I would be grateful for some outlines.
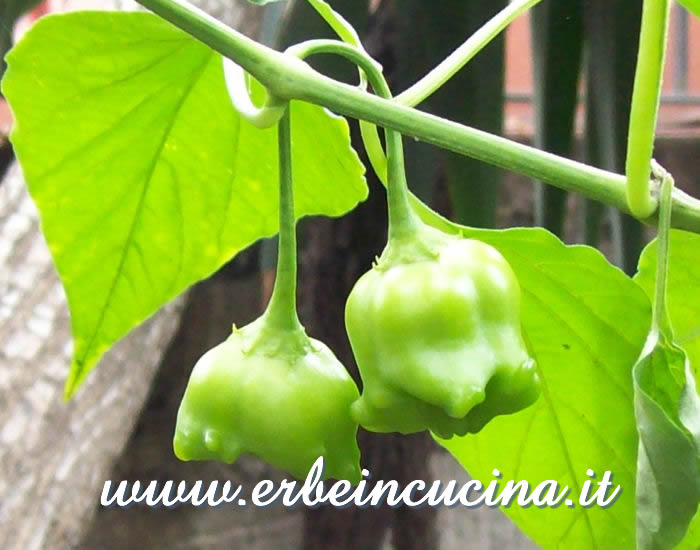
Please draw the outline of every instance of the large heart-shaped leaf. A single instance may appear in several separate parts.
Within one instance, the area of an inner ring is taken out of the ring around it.
[[[521,507],[515,505],[504,510],[527,535],[544,548],[564,548],[571,550],[601,548],[633,549],[635,542],[635,472],[637,448],[631,369],[640,352],[650,325],[651,312],[650,301],[634,282],[608,263],[598,251],[584,246],[565,246],[546,230],[532,229],[493,231],[465,229],[466,236],[482,240],[497,248],[513,267],[522,287],[522,325],[538,364],[542,382],[542,395],[535,405],[515,415],[496,418],[478,434],[441,442],[475,478],[487,482],[493,479],[492,469],[501,470],[503,480],[527,480],[532,488],[545,480],[554,480],[570,489],[567,502],[556,508]],[[612,483],[621,487],[618,497],[607,507],[580,505],[578,499],[585,481],[600,482],[607,471],[612,473]],[[588,470],[593,470],[595,478],[588,476]]]
[[[43,18],[9,55],[9,69],[2,85],[17,121],[12,141],[32,195],[40,211],[43,231],[68,297],[74,341],[74,357],[66,391],[70,395],[109,346],[191,284],[208,276],[238,252],[258,239],[276,233],[278,224],[276,129],[258,130],[241,119],[231,106],[224,82],[222,57],[156,16],[143,13],[84,12]],[[350,145],[347,122],[315,106],[296,102],[292,104],[296,214],[342,215],[367,196],[364,169]]]

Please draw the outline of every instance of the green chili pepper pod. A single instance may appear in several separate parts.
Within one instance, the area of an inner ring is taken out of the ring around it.
[[[424,226],[417,237],[403,242],[391,241],[377,264],[356,283],[346,305],[346,327],[364,385],[362,397],[352,405],[353,417],[370,431],[411,433],[429,429],[444,438],[478,432],[495,416],[515,412],[532,404],[539,395],[539,379],[522,337],[520,321],[520,289],[513,271],[498,251],[483,242],[446,235]]]
[[[229,338],[206,353],[194,367],[178,412],[174,440],[174,453],[182,460],[217,460],[231,464],[243,453],[250,453],[303,480],[318,456],[324,456],[325,478],[345,479],[357,484],[361,478],[359,460],[360,454],[356,439],[358,424],[350,417],[350,404],[360,396],[356,385],[329,348],[319,341],[308,338],[302,329],[293,333],[267,327],[262,316],[258,321],[234,331]]]

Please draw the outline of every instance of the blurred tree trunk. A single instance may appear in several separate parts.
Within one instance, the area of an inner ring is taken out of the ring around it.
[[[63,386],[67,375],[71,352],[68,313],[63,292],[41,233],[35,208],[28,195],[19,170],[15,164],[0,189],[0,243],[3,249],[0,266],[0,547],[4,550],[62,550],[75,547],[88,526],[105,479],[128,437],[142,407],[157,366],[177,325],[180,300],[169,305],[119,343],[107,354],[70,403],[63,401]]]

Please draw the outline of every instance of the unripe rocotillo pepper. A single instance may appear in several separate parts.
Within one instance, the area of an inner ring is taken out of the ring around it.
[[[325,476],[357,482],[361,479],[360,454],[356,439],[358,424],[351,418],[350,405],[360,396],[355,383],[327,346],[308,337],[298,319],[296,307],[296,243],[291,174],[290,125],[288,111],[279,123],[280,165],[280,220],[279,253],[275,286],[267,309],[260,318],[240,329],[235,328],[229,338],[206,353],[195,365],[179,409],[173,444],[176,455],[183,460],[219,460],[230,464],[242,453],[251,453],[302,480],[320,455],[324,457]]]
[[[357,424],[349,414],[350,404],[360,396],[356,385],[330,349],[321,342],[308,337],[301,327],[295,332],[280,330],[263,316],[245,327],[234,330],[228,339],[207,352],[194,367],[178,413],[174,444],[175,455],[182,460],[218,460],[231,464],[243,453],[251,453],[301,479],[305,477],[318,456],[324,456],[325,476],[357,482],[360,478],[359,449],[356,440]]]
[[[497,250],[482,242],[445,234],[426,226],[421,226],[410,240],[394,239],[373,268],[359,279],[349,297],[346,308],[346,326],[364,384],[363,396],[353,404],[353,415],[362,426],[372,431],[410,433],[428,429],[443,438],[477,432],[495,416],[515,412],[532,404],[539,395],[539,379],[522,337],[520,322],[520,289],[512,269]]]

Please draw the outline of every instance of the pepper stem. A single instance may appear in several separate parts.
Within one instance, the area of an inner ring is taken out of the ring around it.
[[[657,242],[657,268],[655,292],[652,317],[653,327],[658,329],[664,334],[671,336],[671,327],[666,306],[666,295],[671,224],[672,198],[672,193],[674,186],[674,178],[658,164],[652,161],[652,168],[654,175],[662,180],[659,204],[659,218]]]
[[[279,176],[279,236],[278,257],[274,287],[265,315],[267,323],[284,330],[297,330],[302,328],[298,317],[296,303],[297,264],[296,221],[294,210],[291,147],[291,127],[289,106],[287,107],[278,124]]]
[[[413,234],[421,223],[410,203],[410,196],[405,174],[404,157],[402,139],[400,132],[390,129],[385,129],[387,155],[387,194],[389,225],[389,240],[400,238]],[[286,54],[291,54],[301,59],[317,54],[335,54],[344,57],[358,66],[365,75],[377,95],[385,99],[391,99],[392,95],[379,65],[362,49],[349,44],[332,40],[320,39],[307,41],[292,46],[286,50]],[[383,174],[377,173],[381,180]]]
[[[387,150],[387,176],[388,180],[387,185],[388,216],[389,220],[388,233],[389,240],[401,238],[413,234],[418,226],[418,219],[409,202],[409,192],[405,172],[403,147],[401,134],[394,130],[385,130]]]

